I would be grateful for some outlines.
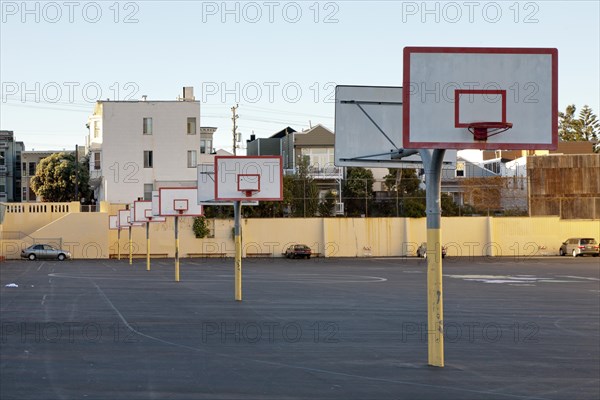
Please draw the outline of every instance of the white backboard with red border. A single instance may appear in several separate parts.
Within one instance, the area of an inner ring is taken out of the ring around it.
[[[166,187],[164,188],[159,188],[159,194],[158,198],[159,204],[159,215],[164,217],[169,216],[203,216],[203,210],[202,205],[199,205],[197,199],[197,187]]]
[[[119,223],[118,225],[119,220],[118,215],[110,215],[109,218],[109,229],[112,230],[118,230],[119,228]]]
[[[278,156],[216,156],[215,161],[215,200],[220,201],[279,201],[283,199],[283,180],[282,157]]]
[[[140,226],[143,224],[134,222],[131,219],[131,211],[133,210],[119,210],[118,215],[118,227],[121,228],[127,228],[131,226]]]
[[[202,163],[198,164],[197,169],[198,193],[198,204],[207,206],[208,205],[216,206],[233,205],[233,202],[219,201],[215,201],[215,176],[214,172],[215,164],[214,163]],[[258,201],[243,201],[243,206],[258,206]]]
[[[132,209],[134,222],[162,222],[167,221],[165,217],[158,216],[154,216],[152,210],[152,201],[135,201],[133,204],[133,209]]]
[[[484,48],[406,47],[404,51],[403,102],[403,147],[411,149],[515,149],[519,150],[538,149],[556,149],[558,142],[558,50],[551,48]]]

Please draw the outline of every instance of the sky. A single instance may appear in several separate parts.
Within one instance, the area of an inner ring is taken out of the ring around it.
[[[74,148],[75,144],[84,144],[87,133],[86,123],[97,99],[126,100],[147,96],[149,100],[175,100],[185,86],[193,86],[196,98],[201,104],[201,125],[217,127],[215,147],[232,151],[232,106],[238,104],[238,131],[242,133],[241,154],[249,136],[266,137],[288,126],[301,131],[319,123],[334,131],[334,90],[336,85],[402,86],[402,49],[407,46],[495,47],[557,47],[559,56],[559,110],[570,104],[590,106],[597,115],[600,111],[600,12],[599,1],[512,1],[492,2],[352,1],[260,1],[253,2],[191,1],[102,1],[42,2],[2,1],[0,35],[0,129],[14,131],[18,141],[24,141],[27,150]]]

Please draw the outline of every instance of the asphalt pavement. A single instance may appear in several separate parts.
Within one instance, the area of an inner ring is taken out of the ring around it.
[[[146,271],[145,260],[128,260],[10,261],[0,263],[0,397],[4,399],[462,399],[599,399],[600,391],[600,258],[585,257],[511,258],[444,258],[445,368],[427,366],[426,264],[422,258],[393,258],[287,260],[283,259],[246,259],[243,263],[243,302],[234,301],[233,259],[184,259],[181,264],[181,281],[175,283],[173,259],[152,260],[152,271]]]

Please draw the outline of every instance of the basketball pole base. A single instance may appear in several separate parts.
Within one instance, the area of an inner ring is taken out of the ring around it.
[[[150,261],[150,241],[149,230],[150,222],[146,222],[146,242],[147,246],[146,263],[147,271],[149,271],[151,270]]]
[[[128,234],[129,252],[129,265],[132,265],[132,252],[133,248],[132,237],[132,229],[131,224],[128,229]]]
[[[443,310],[443,299],[441,241],[441,175],[445,149],[437,149],[420,151],[426,173],[426,204],[427,226],[427,298],[428,326],[427,330],[428,342],[428,365],[444,368],[444,341]]]

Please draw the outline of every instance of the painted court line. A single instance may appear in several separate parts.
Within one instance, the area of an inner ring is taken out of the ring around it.
[[[360,379],[369,381],[382,382],[403,385],[414,386],[433,389],[441,389],[466,393],[472,393],[484,395],[493,395],[502,397],[519,399],[548,400],[547,398],[500,393],[496,391],[491,391],[460,388],[442,385],[437,385],[392,379],[380,378],[365,376],[334,371],[318,368],[307,367],[279,362],[255,359],[211,352],[207,350],[170,341],[140,332],[131,326],[123,315],[95,282],[90,279],[90,282],[94,285],[101,296],[105,301],[115,312],[119,318],[123,323],[131,332],[154,341],[180,348],[214,355],[235,360],[236,362],[245,361],[271,366],[289,368],[299,370],[310,373],[316,373]]]
[[[297,278],[291,278],[284,276],[278,279],[271,276],[266,279],[259,277],[246,276],[244,281],[255,281],[265,283],[295,282],[300,283],[333,284],[338,283],[375,283],[386,282],[387,278],[371,276],[349,275],[341,275],[341,279],[334,279],[337,277],[317,274],[312,275],[316,278],[325,278],[323,279],[311,279],[307,273],[304,280],[300,274]],[[164,283],[164,276],[155,276],[155,279],[128,277],[87,276],[76,275],[61,273],[52,273],[47,276],[58,278],[83,279],[126,281],[136,281]],[[211,283],[218,282],[229,282],[233,277],[233,275],[225,275],[221,274],[205,279],[182,279],[182,281],[191,282]]]

